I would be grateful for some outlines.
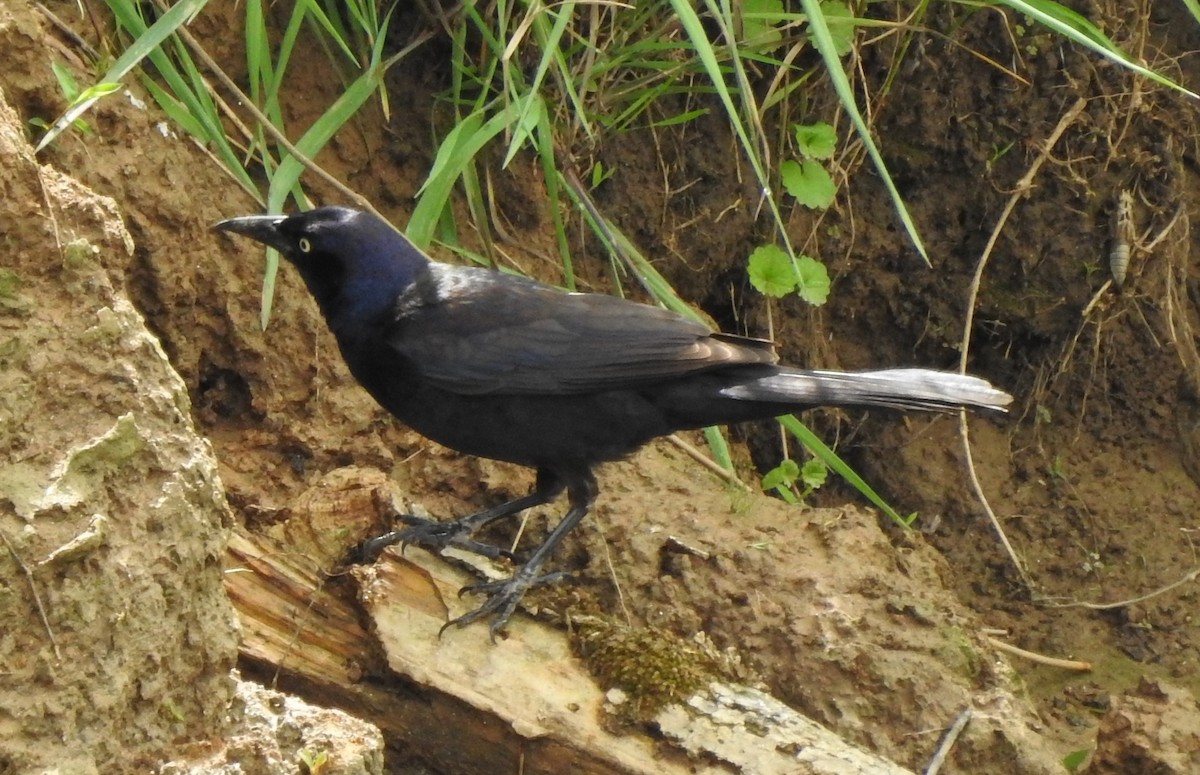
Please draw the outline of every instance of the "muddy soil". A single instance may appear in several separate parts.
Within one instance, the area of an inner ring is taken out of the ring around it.
[[[915,533],[880,526],[892,543],[863,538],[837,544],[848,564],[891,564],[888,553],[919,545],[914,576],[952,588],[964,607],[1023,649],[1094,663],[1086,675],[1021,661],[1014,664],[1059,750],[1091,747],[1101,718],[1113,703],[1133,720],[1110,724],[1110,746],[1095,772],[1131,772],[1122,747],[1163,696],[1176,706],[1200,690],[1200,622],[1195,617],[1200,455],[1200,288],[1189,218],[1198,197],[1196,104],[1057,41],[1008,15],[937,4],[912,42],[892,33],[863,48],[856,72],[888,162],[934,262],[925,267],[901,230],[883,188],[854,142],[836,160],[846,179],[830,212],[790,211],[792,239],[827,263],[835,280],[830,302],[818,310],[791,299],[769,305],[748,287],[743,258],[770,235],[738,150],[718,112],[682,128],[632,131],[569,150],[584,165],[595,158],[617,172],[596,191],[597,200],[686,298],[726,329],[778,340],[784,361],[834,369],[906,365],[956,368],[968,310],[974,310],[966,368],[1009,389],[1018,399],[1009,417],[970,419],[972,465],[1016,557],[1008,556],[971,486],[956,420],[857,412],[813,412],[806,418],[901,511],[920,514]],[[207,234],[210,223],[259,208],[189,142],[159,132],[162,117],[119,96],[90,113],[93,135],[66,134],[40,158],[118,202],[137,247],[125,276],[128,291],[186,384],[198,429],[211,440],[230,503],[247,530],[282,520],[297,493],[331,469],[351,464],[382,470],[434,515],[456,516],[526,492],[533,478],[520,468],[452,454],[394,423],[350,381],[318,314],[295,276],[282,271],[270,328],[257,325],[261,267],[254,252]],[[434,39],[389,73],[390,119],[372,104],[317,160],[403,226],[435,152],[430,136],[449,125],[444,43]],[[783,699],[836,726],[846,706],[811,691],[813,683],[867,693],[841,666],[808,681],[795,678],[792,647],[766,616],[667,615],[673,593],[690,595],[690,611],[722,611],[736,594],[720,584],[658,585],[647,582],[623,590],[625,606],[644,620],[686,631],[708,627],[718,646],[741,645],[747,662]],[[596,586],[602,605],[620,606],[604,560],[604,540],[629,562],[655,562],[630,542],[646,515],[683,510],[690,533],[752,543],[762,525],[710,524],[656,487],[653,474],[633,463],[609,466],[603,480],[622,508],[602,508],[603,539],[587,529],[572,537],[559,560]],[[22,4],[6,10],[10,46],[0,86],[24,120],[57,116],[63,103],[47,64],[65,61],[85,83],[91,72],[72,41]],[[1121,45],[1186,84],[1200,86],[1196,26],[1176,5],[1098,0],[1080,6]],[[557,282],[556,252],[535,158],[520,155],[507,170],[492,169],[506,260],[535,276]],[[292,72],[285,114],[295,137],[337,96],[342,82],[311,49],[312,66]],[[240,22],[232,5],[207,8],[191,28],[238,80],[245,62],[233,39]],[[779,433],[764,426],[734,431],[746,478],[779,459]],[[1129,274],[1118,290],[1107,267],[1122,191],[1132,202]],[[577,229],[573,237],[582,287],[609,290],[606,258],[591,238]],[[759,584],[805,577],[805,553],[765,553]],[[815,505],[835,508],[859,497],[836,483],[814,496]],[[68,3],[51,8],[95,46],[95,32]],[[819,91],[811,97],[813,119],[834,116],[832,97]],[[418,28],[415,11],[397,14],[397,42]],[[825,524],[826,517],[798,508],[797,523]],[[972,276],[987,255],[978,296],[970,295]],[[315,180],[310,190],[317,201],[338,201]],[[871,11],[903,19],[904,8]]]

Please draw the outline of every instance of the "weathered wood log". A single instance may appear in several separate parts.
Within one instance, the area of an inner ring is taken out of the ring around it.
[[[484,624],[438,633],[448,619],[466,612],[473,600],[458,600],[458,590],[473,578],[420,549],[386,552],[377,564],[352,571],[359,586],[358,600],[330,591],[328,574],[349,548],[374,532],[390,507],[388,484],[381,474],[347,468],[330,475],[296,502],[291,518],[272,538],[240,534],[229,544],[227,588],[242,618],[244,658],[259,666],[272,666],[355,714],[380,726],[394,743],[405,744],[412,754],[451,772],[600,773],[792,773],[904,775],[910,771],[858,749],[762,693],[742,687],[715,684],[683,704],[664,708],[655,720],[661,734],[614,734],[606,720],[606,694],[571,652],[563,632],[519,614],[509,623],[508,636],[493,645]]]

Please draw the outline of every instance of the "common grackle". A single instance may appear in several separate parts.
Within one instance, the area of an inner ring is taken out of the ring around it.
[[[393,543],[412,543],[434,548],[456,545],[492,557],[508,554],[471,538],[481,527],[567,493],[570,509],[511,579],[466,587],[489,596],[481,607],[448,623],[462,626],[490,615],[493,639],[528,589],[562,575],[540,573],[556,545],[589,511],[599,491],[592,471],[598,463],[623,458],[650,440],[678,430],[766,418],[821,405],[851,405],[934,411],[970,407],[1004,411],[1012,397],[979,378],[922,369],[898,369],[850,373],[781,367],[769,342],[719,333],[676,313],[602,294],[568,293],[538,282],[485,269],[451,266],[430,260],[387,223],[374,215],[343,207],[324,207],[292,216],[264,215],[225,219],[215,228],[247,236],[275,248],[297,268],[334,334],[351,373],[378,402],[402,422],[438,443],[463,452],[536,468],[536,484],[531,494],[446,524],[406,516],[407,527],[368,542],[363,549],[369,558]]]

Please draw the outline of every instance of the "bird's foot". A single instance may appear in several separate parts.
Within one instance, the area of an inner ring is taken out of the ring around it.
[[[514,561],[518,558],[513,552],[474,540],[470,536],[477,528],[476,519],[469,517],[451,522],[440,522],[409,515],[405,515],[400,518],[408,527],[398,532],[398,541],[404,545],[412,544],[439,551],[450,546],[493,559],[505,558]]]
[[[410,544],[437,551],[453,546],[469,552],[493,559],[504,558],[515,561],[515,555],[510,551],[474,540],[469,536],[476,528],[475,522],[470,518],[449,522],[442,522],[409,515],[401,515],[398,519],[409,527],[392,531],[364,542],[356,553],[356,560],[361,563],[373,562],[387,546],[400,544],[402,548]]]
[[[467,585],[460,589],[459,595],[479,593],[487,594],[488,598],[479,608],[447,622],[439,631],[439,637],[449,626],[464,627],[489,615],[493,618],[488,630],[491,640],[495,643],[497,634],[501,632],[526,592],[533,588],[557,582],[570,576],[565,572],[557,572],[539,575],[537,568],[526,565],[517,571],[511,578],[495,581]]]

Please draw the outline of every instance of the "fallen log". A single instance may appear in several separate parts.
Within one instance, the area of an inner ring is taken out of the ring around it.
[[[243,622],[242,657],[259,669],[285,676],[313,702],[330,702],[382,728],[394,747],[448,772],[601,773],[777,773],[906,775],[909,771],[853,746],[765,694],[745,687],[714,682],[685,701],[659,710],[651,725],[614,732],[610,711],[614,696],[596,683],[559,629],[520,614],[512,619],[507,636],[493,645],[484,624],[438,633],[446,621],[469,610],[471,599],[458,599],[458,589],[474,578],[420,549],[388,550],[376,564],[331,577],[338,558],[377,529],[392,508],[389,486],[381,473],[347,468],[330,474],[297,501],[289,520],[267,537],[240,533],[228,545],[226,586]],[[348,590],[351,577],[357,588],[357,600]]]

